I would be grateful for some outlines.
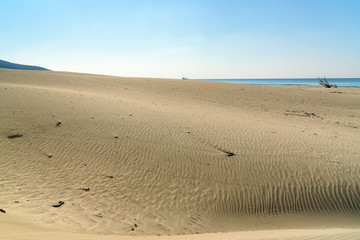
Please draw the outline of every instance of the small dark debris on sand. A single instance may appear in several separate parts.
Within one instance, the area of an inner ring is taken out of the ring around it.
[[[63,201],[59,201],[59,203],[51,206],[55,207],[59,207],[63,205],[65,203]]]
[[[218,148],[218,150],[224,153],[229,157],[235,156],[236,154],[232,152],[224,150],[220,148]]]
[[[47,158],[52,158],[53,155],[49,154],[51,155],[46,155],[49,157]]]
[[[136,229],[132,228],[131,227],[131,231],[134,231]]]
[[[312,113],[303,111],[292,111],[288,110],[285,112],[288,112],[283,114],[286,115],[298,116],[303,117],[310,117],[314,118],[315,117],[319,118],[323,120],[324,118],[315,114],[316,113]]]
[[[225,153],[226,153],[228,157],[229,157],[237,155],[231,152],[226,151]]]
[[[111,175],[105,177],[109,178],[113,178],[113,176],[109,176]]]
[[[14,201],[14,203],[19,203],[19,201]]]
[[[305,112],[305,116],[306,115],[309,117],[315,117],[323,119],[323,118],[313,113],[311,113]]]
[[[80,190],[86,191],[86,192],[90,191],[90,188],[80,188]]]
[[[15,134],[13,135],[9,135],[8,138],[11,139],[18,138],[24,136],[21,134]]]
[[[137,228],[138,227],[136,223],[133,225]]]
[[[7,212],[3,209],[0,209],[0,212],[5,213]]]
[[[119,138],[117,137],[119,136],[114,136],[115,139]]]
[[[62,123],[63,122],[59,121],[56,123],[56,127],[60,126]]]

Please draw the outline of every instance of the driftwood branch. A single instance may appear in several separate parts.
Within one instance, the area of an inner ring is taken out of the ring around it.
[[[330,88],[332,87],[337,88],[337,85],[336,84],[332,84],[328,83],[328,80],[327,82],[325,75],[323,79],[322,79],[318,77],[319,83],[321,85],[325,87],[326,88]]]

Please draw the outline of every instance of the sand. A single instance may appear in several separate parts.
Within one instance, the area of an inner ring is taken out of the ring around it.
[[[244,239],[360,239],[360,88],[337,88],[270,86],[261,86],[173,79],[128,78],[61,72],[28,71],[0,69],[0,206],[6,213],[0,212],[0,239]]]

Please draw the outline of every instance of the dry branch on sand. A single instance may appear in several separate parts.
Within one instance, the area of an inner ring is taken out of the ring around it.
[[[325,87],[326,88],[330,88],[332,87],[337,88],[337,85],[336,84],[332,84],[328,83],[328,82],[325,77],[325,75],[323,79],[320,79],[318,76],[319,84]]]

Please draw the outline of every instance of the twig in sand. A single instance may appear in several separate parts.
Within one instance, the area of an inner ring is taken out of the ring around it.
[[[9,139],[18,138],[24,136],[21,134],[15,134],[13,135],[9,135],[8,137]]]
[[[51,205],[54,207],[59,207],[63,205],[65,203],[63,201],[59,201],[59,203],[57,204]]]

